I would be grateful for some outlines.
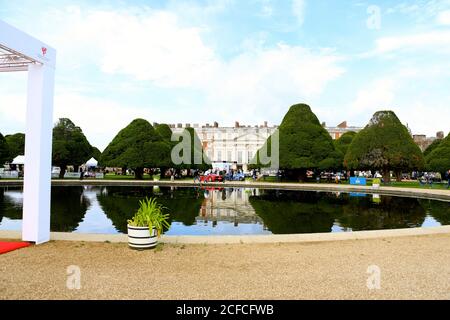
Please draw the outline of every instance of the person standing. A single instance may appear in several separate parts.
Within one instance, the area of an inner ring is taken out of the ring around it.
[[[447,181],[448,179],[447,189],[449,189],[450,187],[450,168],[446,173]]]
[[[196,168],[194,171],[193,177],[194,175],[194,183],[200,183],[199,172],[198,168],[197,170]]]

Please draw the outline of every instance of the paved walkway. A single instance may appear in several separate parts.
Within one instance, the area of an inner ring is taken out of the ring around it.
[[[207,245],[166,245],[154,251],[134,251],[122,243],[90,243],[58,241],[22,249],[0,256],[0,299],[450,299],[450,234],[312,243]],[[71,290],[68,272],[73,275],[78,267],[80,271],[80,290]],[[366,286],[370,276],[373,281],[380,270],[380,289],[370,289]]]

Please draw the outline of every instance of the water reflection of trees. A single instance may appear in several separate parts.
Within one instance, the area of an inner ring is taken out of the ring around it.
[[[83,218],[89,206],[89,202],[83,195],[83,187],[53,187],[51,190],[51,214],[50,225],[51,231],[68,232],[74,231]],[[5,217],[18,220],[22,219],[23,207],[23,193],[22,189],[8,189],[7,193],[3,187],[0,191],[0,223],[4,216]],[[9,197],[7,194],[11,193]]]
[[[343,206],[341,214],[338,218],[339,224],[343,227],[350,228],[353,230],[370,230],[389,229],[419,227],[422,225],[426,215],[424,208],[420,204],[418,200],[414,198],[406,198],[387,196],[381,196],[380,202],[373,202],[371,195],[364,197],[349,197]]]
[[[437,221],[443,225],[450,225],[450,202],[438,201],[432,200],[420,199],[419,201],[422,207]]]
[[[342,199],[331,195],[314,192],[299,192],[270,190],[266,190],[259,196],[250,196],[250,202],[258,215],[264,220],[264,224],[275,234],[303,233],[324,232],[330,232],[335,220],[335,217],[339,215],[342,209]]]
[[[22,219],[22,197],[17,198],[8,196],[8,191],[13,191],[11,192],[17,193],[21,193],[23,189],[19,188],[8,188],[8,190],[4,188],[0,188],[0,223],[4,217],[18,220]]]
[[[175,190],[171,190],[171,188],[133,187],[108,187],[97,196],[100,205],[105,213],[119,232],[127,233],[127,220],[132,218],[139,206],[139,201],[147,197],[156,197],[159,203],[166,207],[170,217],[170,222],[175,221],[181,222],[185,225],[193,225],[196,217],[199,213],[203,198],[199,192],[190,188],[182,188]]]
[[[373,230],[399,228],[420,227],[425,219],[425,210],[417,199],[386,196],[382,196],[380,201],[374,202],[371,195],[359,197],[354,197],[347,194],[338,194],[311,192],[279,191],[274,190],[266,190],[259,196],[250,196],[250,202],[259,216],[263,218],[265,224],[274,234],[330,232],[335,222],[344,228],[355,230]]]
[[[90,205],[89,200],[83,196],[83,187],[74,186],[76,187],[53,187],[51,190],[51,230],[61,232],[70,232],[74,231],[82,220],[86,213],[86,212]]]

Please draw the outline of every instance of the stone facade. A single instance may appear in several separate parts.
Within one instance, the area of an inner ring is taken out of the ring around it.
[[[346,120],[335,127],[327,127],[325,123],[321,125],[326,128],[326,129],[334,140],[339,139],[341,136],[347,132],[351,131],[358,132],[362,130],[364,128],[352,126],[348,126]]]
[[[193,127],[202,143],[204,149],[207,155],[212,162],[222,162],[235,163],[237,167],[246,171],[249,163],[253,158],[258,150],[264,145],[268,137],[274,133],[278,126],[268,126],[267,122],[258,126],[242,125],[237,121],[233,127],[220,127],[218,123],[214,122],[213,126],[208,124],[201,126],[197,124],[182,124],[170,125],[173,132],[180,133],[187,127]],[[333,139],[337,139],[346,132],[351,131],[358,131],[362,129],[358,127],[348,127],[346,121],[335,127],[327,127],[323,124]]]
[[[435,140],[439,139],[443,139],[444,137],[444,132],[442,131],[440,131],[436,133],[436,137],[428,137],[425,135],[418,134],[414,135],[413,134],[413,139],[416,144],[418,145],[422,152],[426,150],[430,144],[431,145]]]

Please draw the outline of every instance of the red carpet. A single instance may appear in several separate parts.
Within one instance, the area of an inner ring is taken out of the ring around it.
[[[25,247],[30,246],[31,244],[27,242],[0,242],[0,254],[6,253],[11,251]]]

